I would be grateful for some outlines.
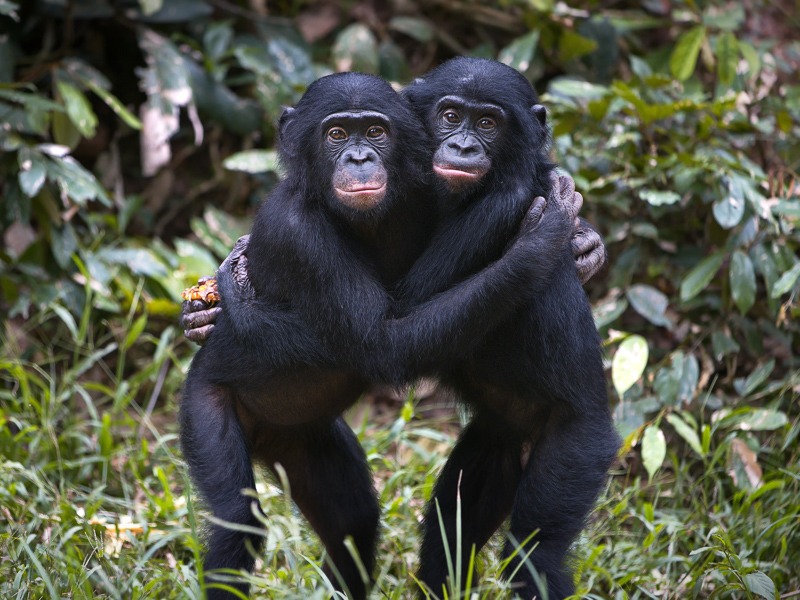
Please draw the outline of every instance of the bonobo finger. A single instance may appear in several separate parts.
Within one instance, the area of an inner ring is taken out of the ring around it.
[[[538,224],[542,216],[547,205],[547,202],[544,197],[539,196],[534,199],[526,216],[526,224],[529,226],[534,226]]]
[[[606,262],[606,256],[604,247],[599,241],[598,235],[598,243],[592,245],[589,251],[576,256],[576,266],[579,278],[583,285],[587,282],[603,268]],[[576,248],[573,245],[573,250]]]
[[[212,323],[201,327],[184,330],[184,336],[189,340],[202,346],[209,338],[215,326]]]
[[[249,245],[250,234],[247,234],[239,238],[234,245],[231,251],[220,266],[219,271],[227,271],[235,267],[238,262],[246,252]]]
[[[214,306],[214,307],[183,314],[181,320],[181,325],[186,329],[191,330],[215,323],[222,310],[220,306]]]
[[[568,211],[570,215],[571,219],[575,221],[575,229],[579,228],[580,222],[578,219],[578,215],[582,207],[584,199],[582,195],[577,191],[573,193],[571,208]]]

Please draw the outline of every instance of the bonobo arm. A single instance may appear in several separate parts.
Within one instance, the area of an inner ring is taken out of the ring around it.
[[[585,283],[601,270],[606,262],[606,249],[600,236],[584,219],[577,219],[573,230],[572,247],[580,280]],[[206,341],[213,331],[214,325],[223,309],[221,306],[210,307],[201,301],[185,301],[182,306],[182,312],[180,322],[188,339],[201,345]],[[248,295],[252,288],[246,268],[246,262],[249,234],[238,239],[228,258],[222,263],[219,272],[224,273],[231,269],[233,273],[233,284],[227,293],[231,304]],[[570,178],[562,175],[560,181],[569,180],[571,185],[555,187],[548,200],[551,203],[555,202],[574,217],[579,212],[583,202],[581,194],[574,191],[574,184]],[[242,315],[244,325],[249,321],[246,315]],[[246,309],[247,304],[243,304],[241,308]]]
[[[392,369],[392,382],[397,383],[414,379],[427,374],[440,373],[464,358],[482,343],[483,339],[515,310],[546,286],[560,264],[569,243],[572,223],[558,206],[547,206],[543,197],[537,197],[524,218],[519,233],[502,257],[475,274],[412,308],[406,316],[384,321],[384,337],[391,343]]]

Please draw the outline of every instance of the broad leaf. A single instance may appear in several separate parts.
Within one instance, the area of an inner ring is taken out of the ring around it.
[[[771,293],[771,298],[777,298],[793,289],[795,285],[800,277],[800,262],[798,262],[788,271],[784,272],[780,278],[775,283],[772,288]]]
[[[716,47],[717,69],[718,77],[720,82],[725,85],[730,85],[733,81],[735,77],[739,54],[738,47],[738,42],[733,32],[725,32],[718,37]]]
[[[642,436],[641,445],[641,453],[644,466],[647,471],[650,480],[662,464],[666,456],[666,443],[664,434],[658,426],[654,425],[650,425],[645,430]]]
[[[724,252],[718,252],[705,258],[686,275],[683,280],[680,287],[680,299],[685,302],[693,298],[707,287],[723,263],[725,256]]]
[[[641,377],[647,364],[649,352],[647,342],[641,335],[631,335],[621,342],[612,361],[612,381],[616,390],[620,397]]]
[[[539,30],[534,30],[516,39],[510,44],[499,52],[498,57],[499,61],[523,73],[529,69],[534,58],[540,35]]]
[[[692,29],[684,33],[679,37],[675,47],[670,58],[670,70],[674,77],[681,81],[687,80],[694,72],[699,52],[706,35],[706,29],[702,26],[697,26]]]
[[[737,249],[732,257],[729,275],[732,297],[741,314],[746,314],[754,304],[756,293],[756,280],[754,267],[748,255]]]
[[[94,136],[98,122],[97,118],[89,102],[83,93],[76,86],[64,81],[57,81],[57,88],[60,96],[64,103],[67,115],[83,137],[90,138]]]
[[[689,424],[678,415],[674,413],[671,413],[666,416],[667,421],[674,427],[676,431],[689,445],[701,458],[704,455],[698,434]]]
[[[641,284],[631,286],[626,294],[628,299],[635,310],[653,324],[670,328],[672,324],[665,314],[668,304],[668,299],[662,292],[650,286]]]

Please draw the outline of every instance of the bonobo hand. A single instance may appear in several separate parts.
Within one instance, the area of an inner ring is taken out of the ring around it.
[[[578,219],[577,224],[573,232],[572,243],[573,254],[576,259],[576,265],[581,283],[585,284],[605,266],[607,261],[607,253],[601,237],[584,219]]]
[[[221,306],[210,306],[201,300],[183,301],[180,319],[180,324],[184,329],[184,334],[186,338],[200,345],[205,343],[213,331],[217,319],[222,310]],[[246,235],[238,239],[229,255],[220,266],[218,273],[231,273],[233,280],[237,285],[242,296],[252,295],[253,291],[247,272],[247,260],[246,253],[250,236]],[[208,277],[200,278],[200,282],[207,281]]]
[[[567,175],[559,175],[554,172],[550,174],[553,184],[549,202],[554,203],[567,214],[570,222],[574,222],[571,243],[579,278],[582,284],[586,283],[605,266],[607,258],[606,250],[601,237],[591,226],[588,222],[578,217],[583,201],[582,195],[575,191],[574,181]]]

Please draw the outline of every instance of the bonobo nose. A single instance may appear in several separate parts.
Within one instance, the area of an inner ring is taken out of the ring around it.
[[[447,147],[459,155],[464,156],[468,156],[478,152],[478,146],[473,139],[463,139],[461,140],[452,140],[448,142]]]
[[[377,157],[373,151],[366,149],[353,149],[347,151],[344,157],[345,161],[351,163],[358,165],[365,165],[363,164],[374,162]]]

